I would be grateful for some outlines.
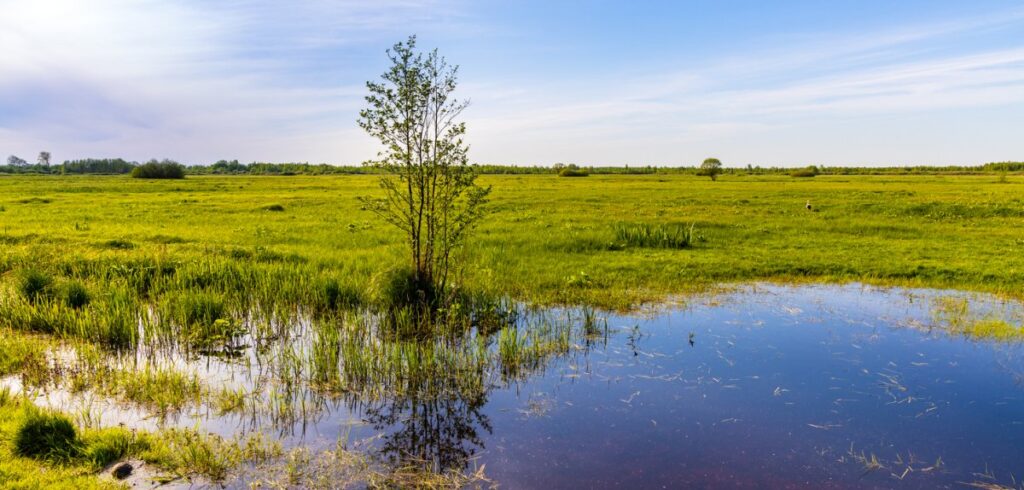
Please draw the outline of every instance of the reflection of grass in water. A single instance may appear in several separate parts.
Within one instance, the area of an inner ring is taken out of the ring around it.
[[[966,298],[941,297],[934,300],[932,312],[936,322],[952,333],[974,339],[1007,342],[1015,342],[1024,341],[1024,326],[1016,326],[1003,319],[991,315],[980,318],[973,314]]]
[[[348,442],[341,438],[333,449],[313,453],[309,449],[300,447],[289,450],[284,455],[256,465],[250,470],[245,471],[243,475],[252,488],[295,488],[314,489],[359,488],[486,488],[494,486],[486,476],[484,466],[476,467],[467,472],[449,471],[439,473],[423,471],[418,464],[389,469],[378,466],[361,449],[349,447]]]
[[[106,351],[92,344],[81,342],[60,342],[48,337],[4,329],[0,329],[0,375],[19,374],[21,383],[28,389],[55,387],[65,389],[76,395],[94,393],[123,402],[128,402],[162,416],[179,411],[188,405],[196,405],[209,396],[208,389],[196,376],[183,373],[175,369],[147,363],[135,366],[122,366]]]
[[[186,478],[193,475],[199,475],[216,482],[224,481],[235,467],[243,463],[257,463],[278,458],[283,454],[281,445],[258,434],[247,438],[224,439],[218,436],[203,434],[194,430],[168,429],[155,434],[148,435],[149,444],[146,450],[140,452],[140,457],[178,477]]]

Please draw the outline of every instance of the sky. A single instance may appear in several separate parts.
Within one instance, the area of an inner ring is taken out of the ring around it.
[[[356,126],[368,82],[387,69],[386,48],[414,33],[422,49],[435,48],[461,71],[457,95],[472,102],[464,117],[472,162],[523,165],[693,165],[714,156],[728,166],[881,165],[966,165],[1024,159],[1024,1],[827,1],[479,1],[405,0],[343,1],[0,0],[0,156],[14,154],[32,162],[40,150],[51,151],[54,160],[117,157],[140,161],[166,157],[190,164],[208,164],[218,160],[355,164],[374,158],[380,147]]]

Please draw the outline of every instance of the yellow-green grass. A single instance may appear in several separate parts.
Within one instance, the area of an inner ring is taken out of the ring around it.
[[[947,287],[1020,295],[1024,280],[1024,179],[1014,175],[1003,184],[994,176],[820,176],[810,180],[785,177],[725,176],[718,180],[679,175],[595,175],[585,179],[560,179],[553,175],[483,176],[480,181],[493,187],[491,214],[465,252],[466,266],[461,283],[468,288],[538,303],[585,303],[618,309],[717,284],[758,280],[807,281],[861,281],[884,284]],[[374,176],[255,177],[243,176],[193,176],[181,181],[142,181],[121,176],[45,177],[0,176],[0,272],[34,266],[77,274],[86,262],[99,268],[156,266],[167,262],[192,269],[227,267],[254,289],[263,287],[278,297],[310,300],[320,281],[336,280],[366,301],[375,275],[405,258],[401,236],[360,209],[356,196],[378,193]],[[616,243],[615,226],[623,224],[695,224],[695,235],[705,238],[687,249],[649,248]],[[91,296],[102,295],[107,278],[84,277]],[[267,211],[270,205],[280,205],[285,211]],[[183,286],[219,286],[194,282]]]

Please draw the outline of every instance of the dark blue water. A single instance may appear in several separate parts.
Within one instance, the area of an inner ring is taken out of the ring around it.
[[[478,464],[486,464],[487,475],[508,488],[662,488],[699,487],[790,488],[943,488],[985,483],[1017,488],[1024,473],[1024,349],[1021,345],[968,340],[928,329],[937,293],[835,287],[764,287],[644,318],[610,317],[614,330],[605,349],[593,349],[583,358],[558,361],[543,375],[511,389],[493,391],[485,409],[491,429],[475,449]],[[984,314],[1014,315],[1011,307],[976,299],[973,309]]]

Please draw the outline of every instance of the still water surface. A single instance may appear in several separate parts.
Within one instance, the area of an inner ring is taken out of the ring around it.
[[[957,488],[984,484],[1020,488],[1024,470],[1024,345],[973,340],[949,334],[935,314],[937,304],[950,298],[968,298],[973,318],[1000,317],[1020,326],[1023,307],[980,295],[934,290],[879,289],[857,285],[793,287],[758,285],[637,314],[602,316],[608,327],[600,335],[573,339],[573,347],[509,383],[493,373],[482,375],[483,389],[456,389],[441,397],[341,394],[303,398],[303,415],[294,419],[269,416],[256,407],[250,413],[220,416],[208,407],[182,415],[166,423],[200,427],[226,435],[255,430],[275,433],[289,446],[331,449],[338,440],[366,441],[363,447],[381,460],[400,463],[411,457],[432,462],[436,468],[472,470],[485,465],[487,476],[505,488]],[[210,358],[191,361],[190,366],[215,383],[239,385],[256,392],[273,390],[253,380],[267,378],[256,371],[282,369],[265,361],[242,365]],[[119,417],[142,423],[136,413],[125,412]],[[228,484],[244,488],[245,480]]]

